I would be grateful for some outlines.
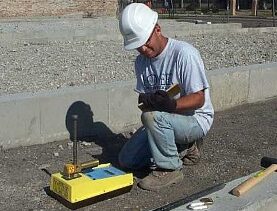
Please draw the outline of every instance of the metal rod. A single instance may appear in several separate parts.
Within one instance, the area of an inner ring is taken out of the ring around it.
[[[229,0],[227,0],[226,3],[227,3],[226,7],[227,17],[227,23],[229,23],[229,14],[230,16],[229,12],[230,14],[230,9]]]
[[[275,27],[275,0],[272,0],[272,9],[273,23],[273,27]]]
[[[74,127],[73,142],[73,164],[76,165],[77,165],[77,123],[78,115],[72,115]]]

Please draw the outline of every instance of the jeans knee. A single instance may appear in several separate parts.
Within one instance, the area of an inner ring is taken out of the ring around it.
[[[151,112],[146,112],[142,113],[141,118],[141,120],[143,124],[146,128],[150,129],[154,127],[166,128],[170,127],[170,123],[165,113],[163,112],[157,111],[153,111]]]
[[[124,153],[121,152],[123,151],[121,151],[118,156],[118,160],[119,164],[122,168],[128,168],[128,164],[126,162],[127,158],[126,160]]]
[[[132,155],[129,153],[123,150],[119,153],[118,157],[118,161],[120,166],[125,169],[134,169],[133,155]]]
[[[156,111],[152,111],[150,112],[143,112],[141,116],[141,120],[144,126],[148,127],[153,125],[156,121],[161,121],[158,119],[160,119],[159,117],[161,113],[162,112]]]
[[[153,122],[153,112],[143,112],[141,116],[141,120],[144,125],[150,123],[148,122]]]

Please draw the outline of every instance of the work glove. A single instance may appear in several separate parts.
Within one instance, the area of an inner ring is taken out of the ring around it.
[[[153,111],[162,111],[166,112],[171,113],[175,112],[176,108],[176,100],[175,100],[171,98],[170,97],[167,92],[162,90],[159,90],[154,93],[141,93],[139,96],[139,103],[143,103],[143,108],[144,110]]]
[[[177,104],[175,99],[171,98],[170,97],[167,92],[162,90],[159,90],[154,93],[154,101],[155,109],[158,111],[162,111],[170,113],[172,113],[176,111],[176,104]]]
[[[138,99],[139,108],[143,111],[153,111],[155,106],[154,105],[152,93],[140,93]]]

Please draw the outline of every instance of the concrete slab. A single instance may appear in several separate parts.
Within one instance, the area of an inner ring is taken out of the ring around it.
[[[4,148],[9,148],[34,144],[39,144],[68,138],[71,132],[68,128],[68,118],[73,111],[77,113],[84,118],[80,122],[81,126],[79,132],[82,137],[95,135],[96,131],[100,131],[109,128],[109,131],[120,132],[129,130],[140,124],[140,111],[137,107],[137,93],[133,90],[136,82],[132,81],[118,82],[79,87],[75,87],[46,92],[18,94],[5,96],[0,97],[0,114],[1,118],[0,127],[1,136],[0,141],[0,145]],[[276,84],[277,72],[277,63],[270,64],[262,64],[223,69],[208,72],[208,76],[211,88],[211,96],[214,107],[216,111],[222,110],[249,102],[255,102],[265,100],[277,96],[277,88]],[[97,130],[92,126],[97,122]]]
[[[249,102],[253,102],[256,100],[262,100],[276,96],[277,90],[277,81],[276,83],[277,75],[277,69],[275,69],[276,63],[272,63],[274,64],[267,64],[260,66],[257,68],[251,70],[249,78]]]
[[[251,189],[243,195],[239,197],[237,197],[229,193],[232,189],[250,177],[254,176],[257,173],[254,173],[245,177],[239,178],[226,184],[226,185],[223,189],[213,193],[205,196],[205,197],[209,197],[214,200],[214,204],[207,207],[209,208],[202,210],[217,211],[232,211],[236,210],[245,211],[277,211],[277,173],[273,173]],[[192,210],[187,207],[193,202],[199,202],[200,199],[197,199],[193,201],[171,210],[177,211]]]
[[[211,96],[215,111],[216,110],[222,110],[247,102],[248,93],[249,79],[249,68],[245,67],[240,67],[240,71],[236,71],[235,67],[216,71],[209,72],[208,76],[211,89]]]
[[[112,125],[117,125],[118,128],[123,128],[130,127],[139,123],[136,121],[140,119],[140,113],[141,113],[137,106],[137,102],[138,94],[133,91],[134,87],[134,83],[128,83],[130,84],[126,84],[126,86],[122,87],[122,85],[117,84],[117,87],[116,85],[112,87],[109,91],[109,123]]]
[[[136,106],[136,102],[137,98],[136,94],[133,90],[134,81],[123,83],[113,83],[94,86],[63,89],[49,92],[41,92],[34,94],[29,93],[4,96],[0,97],[0,114],[2,120],[0,124],[0,131],[2,135],[0,139],[0,145],[5,148],[9,148],[17,146],[29,145],[67,139],[72,132],[72,114],[78,114],[79,118],[78,125],[79,137],[93,136],[98,134],[102,131],[107,132],[107,128],[111,131],[124,131],[137,124],[139,119],[139,110]]]
[[[82,18],[78,17],[74,18],[39,18],[17,19],[9,20],[5,19],[0,21],[0,39],[5,41],[6,43],[13,42],[11,43],[19,42],[44,43],[50,41],[75,41],[94,40],[105,41],[109,40],[114,41],[122,41],[122,37],[119,31],[118,24],[118,19],[112,17],[90,18]],[[243,29],[240,23],[208,24],[197,24],[174,20],[159,19],[159,23],[162,27],[164,34],[171,37],[178,37],[186,35],[190,35],[210,33],[248,33],[250,29]],[[275,27],[269,28],[258,28],[251,30],[256,33],[277,31]]]
[[[40,117],[39,101],[35,98],[30,97],[26,97],[19,96],[21,97],[14,98],[12,97],[8,100],[5,98],[0,99],[0,105],[1,115],[1,121],[2,121],[0,129],[1,136],[0,143],[4,143],[8,146],[22,145],[23,142],[28,145],[31,144],[32,140],[41,141],[40,139],[38,140],[40,132],[40,122],[39,115]]]

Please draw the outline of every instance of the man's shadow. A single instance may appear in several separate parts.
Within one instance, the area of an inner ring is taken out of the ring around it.
[[[126,139],[122,134],[117,134],[113,133],[109,127],[102,122],[94,122],[93,118],[94,114],[89,104],[82,101],[76,101],[70,105],[66,114],[65,123],[68,131],[70,135],[70,140],[73,141],[74,137],[74,122],[73,115],[78,115],[77,122],[77,140],[80,141],[92,142],[101,147],[102,149],[102,154],[93,155],[93,159],[94,158],[98,159],[101,163],[110,163],[115,166],[119,166],[118,163],[118,156],[119,152],[123,145]]]

